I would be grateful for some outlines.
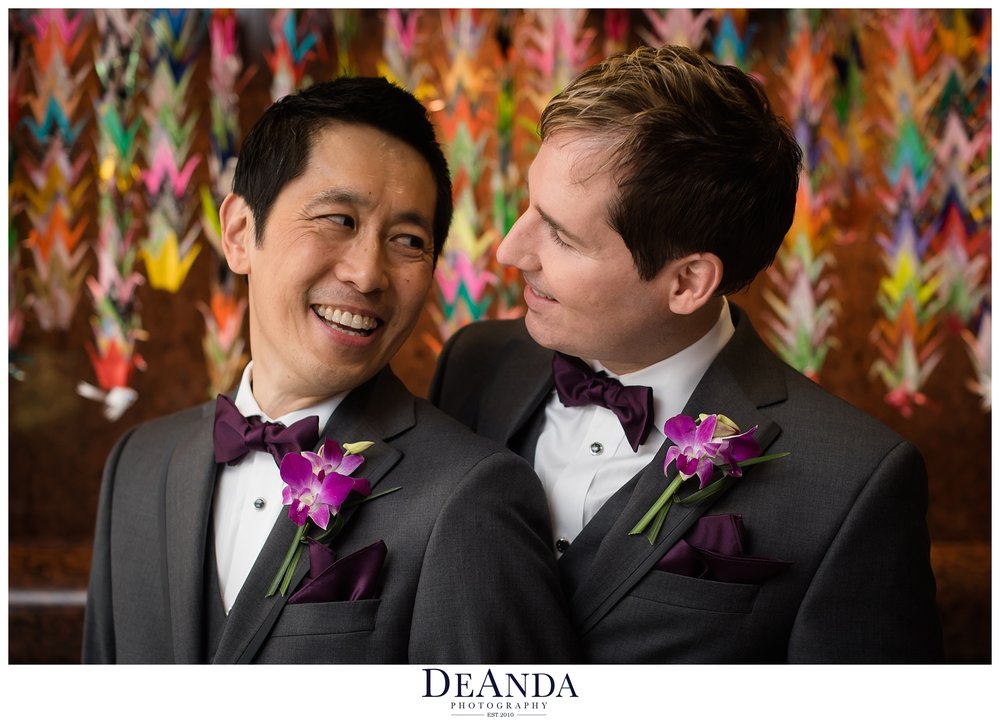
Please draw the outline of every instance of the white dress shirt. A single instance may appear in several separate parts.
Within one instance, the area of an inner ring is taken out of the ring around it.
[[[585,360],[594,370],[602,370],[626,385],[643,385],[653,388],[654,427],[636,453],[632,451],[617,417],[609,410],[596,405],[569,407],[563,405],[554,389],[547,402],[544,425],[536,447],[534,465],[546,491],[557,550],[573,540],[612,495],[651,461],[666,438],[663,432],[665,421],[681,412],[706,370],[735,332],[726,299],[716,324],[698,341],[676,354],[636,372],[617,376],[595,361]]]
[[[284,512],[282,501],[283,482],[273,456],[266,452],[252,450],[234,465],[224,465],[219,473],[213,502],[213,520],[218,577],[225,610],[228,615],[279,514]],[[251,389],[252,361],[245,367],[234,404],[245,417],[257,415],[265,421],[280,422],[288,426],[308,416],[317,415],[320,433],[346,393],[333,397],[313,406],[288,413],[277,419],[271,419],[260,409]]]

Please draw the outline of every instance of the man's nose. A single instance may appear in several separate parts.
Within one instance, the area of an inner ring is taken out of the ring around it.
[[[529,214],[531,213],[530,209],[518,218],[499,245],[496,252],[496,259],[501,265],[514,266],[522,270],[530,270],[538,265],[535,247],[537,232],[534,228]]]
[[[336,273],[339,280],[352,285],[361,293],[370,293],[375,291],[384,290],[389,286],[383,245],[375,233],[359,235],[357,240],[339,261],[336,267]]]

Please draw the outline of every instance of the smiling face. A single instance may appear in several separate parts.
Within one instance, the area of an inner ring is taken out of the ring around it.
[[[668,357],[690,343],[690,328],[670,310],[670,293],[677,288],[677,273],[683,262],[668,262],[652,280],[642,281],[621,235],[609,226],[606,213],[617,186],[611,172],[604,167],[607,154],[575,132],[557,133],[544,141],[528,172],[530,205],[506,236],[497,251],[498,262],[520,268],[525,279],[526,327],[538,344],[586,359],[596,359],[616,373],[632,372]]]
[[[333,121],[316,135],[305,171],[282,189],[267,217],[259,246],[255,243],[254,218],[241,196],[229,195],[220,210],[225,254],[233,272],[248,275],[250,340],[253,360],[253,392],[262,409],[272,418],[359,386],[384,367],[410,334],[417,321],[432,282],[433,250],[432,228],[436,196],[435,183],[428,164],[419,153],[404,142],[369,126]]]

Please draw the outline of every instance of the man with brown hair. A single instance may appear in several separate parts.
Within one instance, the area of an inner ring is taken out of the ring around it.
[[[760,340],[745,313],[726,299],[771,263],[793,219],[802,156],[793,134],[773,112],[760,85],[735,67],[717,65],[685,47],[666,47],[616,55],[585,71],[549,103],[541,118],[541,146],[528,174],[530,204],[497,250],[498,260],[523,272],[527,310],[524,320],[475,323],[451,337],[441,355],[431,391],[432,401],[483,435],[501,441],[533,463],[547,493],[562,581],[589,662],[889,662],[938,660],[942,652],[926,523],[927,487],[924,463],[915,447],[782,363]],[[736,462],[779,451],[791,455],[742,469]],[[688,498],[703,486],[721,492]],[[711,486],[722,469],[729,473],[720,485]]]

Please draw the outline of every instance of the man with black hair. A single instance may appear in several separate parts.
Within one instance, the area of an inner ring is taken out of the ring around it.
[[[500,446],[481,438],[408,392],[389,368],[389,361],[415,328],[452,215],[451,185],[445,160],[423,106],[408,93],[380,78],[341,78],[284,98],[266,110],[244,141],[231,192],[220,208],[222,245],[231,270],[248,278],[251,357],[236,394],[141,425],[125,434],[110,454],[102,483],[82,648],[84,662],[219,663],[493,663],[573,661],[576,646],[548,545],[549,524],[542,490],[528,463]]]

